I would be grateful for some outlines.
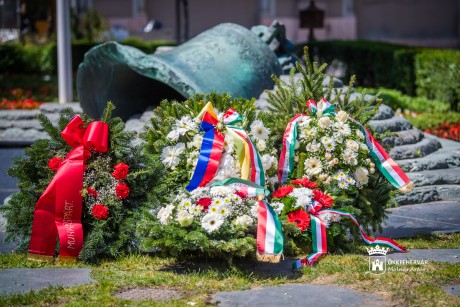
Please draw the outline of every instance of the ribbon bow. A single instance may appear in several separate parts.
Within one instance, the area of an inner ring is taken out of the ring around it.
[[[364,135],[366,144],[369,149],[372,158],[377,167],[387,180],[395,187],[403,192],[407,192],[413,189],[414,184],[404,172],[374,138],[370,132],[360,123],[351,117],[347,118],[356,124],[360,129]],[[309,115],[301,114],[296,114],[291,120],[287,126],[283,136],[283,144],[278,167],[278,179],[280,183],[286,183],[289,174],[293,171],[294,166],[294,151],[297,140],[297,130],[298,122],[305,118],[309,118]],[[317,115],[336,116],[336,107],[323,98],[317,105],[313,100],[306,101],[312,116]]]
[[[103,153],[108,151],[108,124],[97,121],[90,123],[85,129],[83,120],[77,114],[69,123],[61,133],[62,138],[73,148],[60,165],[55,175],[37,202],[35,208],[29,250],[29,258],[34,259],[51,260],[54,255],[56,244],[56,236],[59,235],[60,248],[59,259],[75,261],[79,254],[83,245],[83,228],[81,222],[83,200],[81,194],[83,183],[84,163],[90,150]]]
[[[232,108],[228,109],[220,120],[213,107],[211,102],[208,102],[200,113],[197,118],[201,119],[200,131],[205,131],[196,167],[189,184],[186,188],[189,192],[199,187],[203,187],[215,177],[223,151],[225,136],[223,133],[224,126],[230,136],[234,140],[241,167],[241,178],[246,180],[248,179],[260,185],[265,186],[265,179],[260,156],[254,144],[247,133],[242,129],[232,125],[242,121],[242,117]]]
[[[326,225],[324,221],[324,216],[327,214],[336,214],[350,218],[355,225],[359,227],[360,234],[364,242],[369,245],[373,245],[388,246],[400,252],[405,252],[408,250],[390,238],[378,237],[374,239],[366,235],[362,227],[354,216],[349,213],[337,210],[327,209],[332,205],[333,201],[331,197],[315,189],[314,194],[315,196],[310,204],[308,205],[307,210],[310,215],[311,220],[312,244],[312,253],[308,255],[305,259],[300,259],[293,263],[293,269],[296,269],[306,264],[313,265],[322,254],[327,254],[327,242]]]

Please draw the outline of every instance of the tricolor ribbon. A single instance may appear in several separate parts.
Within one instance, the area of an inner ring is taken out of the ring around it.
[[[348,119],[355,123],[365,135],[366,144],[369,148],[370,154],[377,167],[388,181],[402,192],[407,192],[414,188],[414,184],[404,172],[374,138],[370,132],[360,123],[349,116]],[[295,148],[297,140],[297,130],[298,122],[305,118],[309,118],[309,115],[297,114],[290,121],[287,126],[283,136],[282,149],[280,156],[278,168],[278,179],[281,184],[285,183],[294,167]],[[317,105],[313,100],[308,100],[307,105],[311,112],[311,116],[318,114],[329,116],[336,116],[336,111],[335,107],[323,98]]]
[[[29,250],[29,258],[34,259],[51,260],[54,255],[57,235],[59,238],[59,244],[60,248],[59,259],[74,261],[79,254],[83,245],[83,228],[81,222],[83,200],[81,193],[83,187],[84,159],[84,150],[92,150],[103,153],[108,151],[108,124],[97,121],[90,123],[85,129],[83,120],[79,116],[75,116],[61,133],[62,138],[73,148],[60,165],[55,175],[37,202],[35,208]]]
[[[263,198],[269,195],[269,191],[266,189],[252,182],[236,178],[228,178],[215,183],[211,186],[228,186],[236,188],[237,192],[245,197],[258,197],[258,216],[257,239],[257,258],[259,261],[272,262],[279,262],[283,252],[284,240],[281,223],[277,215],[272,208]]]
[[[246,180],[249,179],[259,185],[265,186],[265,179],[261,159],[259,154],[254,144],[247,133],[242,129],[232,125],[242,121],[242,117],[232,108],[226,111],[220,121],[213,107],[211,102],[208,102],[198,116],[201,120],[200,131],[205,131],[196,167],[189,184],[186,188],[189,191],[205,186],[215,177],[223,151],[225,137],[222,131],[225,127],[230,137],[234,140],[241,167],[241,178]]]
[[[369,245],[377,245],[390,247],[399,252],[407,252],[406,248],[400,245],[392,239],[380,237],[374,238],[369,237],[364,231],[362,226],[359,223],[354,216],[349,213],[337,210],[327,209],[312,213],[311,209],[309,211],[311,218],[312,246],[312,253],[308,255],[305,259],[300,259],[293,263],[293,269],[297,269],[304,265],[313,265],[320,256],[327,253],[327,241],[326,226],[321,216],[327,214],[338,214],[338,215],[350,218],[355,225],[359,227],[360,234],[364,242]],[[317,207],[316,201],[311,207]]]

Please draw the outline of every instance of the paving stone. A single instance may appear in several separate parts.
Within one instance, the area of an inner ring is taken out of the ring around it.
[[[43,129],[38,120],[34,119],[22,119],[20,120],[14,120],[16,121],[12,122],[12,126],[23,129],[28,129],[43,130]]]
[[[416,128],[412,128],[414,129],[405,130],[397,132],[396,131],[397,136],[386,137],[386,138],[382,140],[382,145],[394,147],[392,146],[399,146],[409,144],[414,144],[421,141],[424,137],[424,133],[418,129]]]
[[[365,305],[380,306],[388,306],[389,304],[380,297],[374,294],[367,294],[343,287],[335,286],[304,284],[289,284],[287,285],[274,286],[243,291],[223,292],[217,293],[212,296],[211,303],[221,307],[248,306],[288,306],[292,307],[301,306],[361,306]]]
[[[440,201],[422,204],[418,204],[403,206],[396,208],[389,209],[388,220],[382,225],[383,233],[376,232],[375,235],[380,235],[385,237],[398,238],[412,237],[420,234],[441,233],[451,233],[460,232],[460,200],[455,201]]]
[[[412,249],[407,253],[395,253],[387,254],[387,260],[423,260],[445,262],[452,263],[456,263],[460,262],[460,249]]]
[[[134,288],[126,290],[113,294],[118,298],[126,300],[137,300],[135,301],[144,300],[167,301],[178,299],[182,297],[182,293],[176,290],[162,288]]]
[[[28,292],[32,290],[40,290],[45,288],[58,286],[67,287],[75,286],[95,282],[97,282],[90,277],[91,269],[87,268],[58,269],[56,268],[37,268],[33,269],[19,268],[0,270],[0,294],[5,295],[16,293]]]
[[[67,103],[63,104],[57,103],[43,103],[39,108],[40,111],[46,113],[58,113],[65,109],[69,107],[73,109],[74,111],[75,112],[80,114],[84,112],[83,111],[79,103],[78,102],[74,102],[72,103]]]
[[[382,104],[379,107],[379,112],[371,119],[376,120],[382,120],[391,118],[395,115],[394,114],[393,110],[389,106]]]
[[[38,110],[0,110],[0,120],[9,120],[7,121],[22,119],[33,119],[41,112]]]
[[[460,286],[458,283],[457,285],[453,285],[443,286],[442,288],[448,293],[455,296],[460,296]]]
[[[460,168],[446,168],[448,169],[436,170],[428,170],[417,172],[407,173],[407,174],[417,187],[430,185],[453,184],[460,184]]]
[[[437,185],[439,186],[435,186],[436,190],[437,190],[441,200],[450,200],[454,201],[456,200],[460,200],[460,185]]]
[[[399,131],[407,130],[412,128],[412,124],[410,122],[403,118],[398,116],[394,116],[394,117],[388,119],[378,120],[371,120],[367,123],[379,133],[382,133],[386,131],[398,132]]]
[[[436,170],[445,169],[451,167],[460,167],[460,151],[453,150],[449,150],[445,148],[442,148],[437,151],[426,156],[421,158],[416,158],[401,160],[396,161],[403,170],[407,172],[413,172],[427,170]]]

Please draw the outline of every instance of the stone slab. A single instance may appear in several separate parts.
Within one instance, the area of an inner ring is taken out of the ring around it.
[[[88,283],[97,282],[90,277],[91,269],[87,268],[58,269],[56,268],[37,268],[33,269],[25,268],[13,268],[11,269],[0,270],[0,294],[5,295],[28,292],[32,290],[39,290],[50,287],[55,287],[59,286],[66,287],[76,286]]]
[[[443,286],[442,288],[448,293],[455,296],[460,296],[460,285],[449,285],[447,286]]]
[[[173,289],[159,288],[133,288],[131,289],[125,290],[114,294],[114,296],[124,300],[133,300],[137,301],[144,300],[167,301],[178,299],[182,297],[182,294],[178,291]]]
[[[0,148],[0,205],[2,205],[5,198],[18,190],[17,185],[17,179],[8,175],[7,171],[12,165],[14,158],[24,156],[24,148]]]
[[[452,263],[456,263],[460,262],[460,249],[412,249],[407,253],[399,253],[387,254],[387,259],[396,260],[423,260],[445,262]]]
[[[367,123],[371,126],[379,133],[382,133],[386,131],[392,131],[394,132],[406,130],[413,128],[410,122],[404,118],[398,116],[394,116],[394,117],[386,119],[378,120],[371,120]]]
[[[335,286],[304,284],[287,284],[289,285],[274,286],[243,291],[223,292],[216,293],[212,296],[211,303],[216,304],[221,307],[248,306],[262,306],[266,307],[273,306],[288,306],[293,307],[316,306],[314,307],[329,306],[388,306],[390,304],[377,295],[364,293],[343,287]]]
[[[437,151],[441,147],[441,143],[439,142],[438,138],[431,136],[426,135],[421,141],[414,144],[410,144],[393,147],[389,153],[393,159],[398,160],[423,157]]]
[[[412,237],[420,234],[441,233],[451,233],[460,232],[460,201],[441,201],[422,204],[410,205],[390,209],[386,223],[384,224],[382,233],[376,232],[375,235],[393,238],[399,238]]]
[[[428,170],[417,172],[407,173],[408,177],[413,181],[416,187],[431,185],[448,184],[456,184],[456,185],[460,184],[460,168],[446,168],[448,169],[436,170]]]

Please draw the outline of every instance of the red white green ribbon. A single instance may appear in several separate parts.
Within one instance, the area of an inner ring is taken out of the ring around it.
[[[359,227],[360,234],[364,242],[369,245],[387,246],[399,252],[407,252],[406,248],[400,245],[392,239],[382,237],[372,238],[365,233],[362,226],[359,223],[354,216],[347,212],[337,210],[327,209],[326,210],[322,210],[315,215],[311,214],[312,247],[312,253],[304,259],[300,259],[293,263],[293,269],[297,269],[306,264],[313,265],[320,256],[327,253],[327,241],[326,226],[324,222],[321,218],[322,215],[327,214],[338,214],[338,215],[350,218],[355,225]]]
[[[282,231],[282,227],[277,215],[268,203],[264,200],[258,200],[258,218],[257,241],[257,257],[259,261],[279,262],[281,256],[283,251],[284,240]]]
[[[256,197],[262,195],[268,196],[271,193],[267,189],[250,181],[245,180],[238,178],[228,178],[214,183],[213,182],[212,186],[227,186],[234,187],[239,193],[245,197]]]
[[[366,144],[377,167],[389,182],[394,186],[403,192],[409,192],[415,185],[404,172],[373,137],[371,133],[360,123],[351,117],[347,117],[359,127],[365,136]],[[295,148],[297,140],[297,125],[300,120],[309,116],[302,114],[296,114],[291,120],[287,126],[283,136],[283,145],[279,160],[278,171],[278,181],[282,184],[286,182],[294,167]],[[313,116],[318,112],[328,116],[335,116],[336,111],[335,107],[323,98],[320,102],[318,107],[313,100],[308,100],[307,104]]]

